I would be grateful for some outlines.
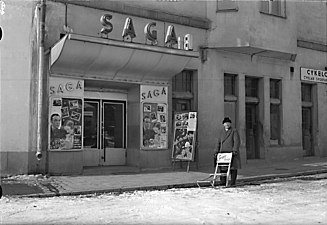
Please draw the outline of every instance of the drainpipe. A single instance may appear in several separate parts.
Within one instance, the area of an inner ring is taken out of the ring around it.
[[[42,126],[43,118],[42,120],[43,104],[43,84],[44,80],[43,79],[45,75],[44,63],[45,59],[44,52],[45,27],[46,2],[46,0],[40,0],[40,1],[37,7],[39,12],[38,16],[37,35],[38,60],[37,61],[38,65],[37,66],[37,102],[37,122],[36,145],[36,158],[41,161],[42,155]]]

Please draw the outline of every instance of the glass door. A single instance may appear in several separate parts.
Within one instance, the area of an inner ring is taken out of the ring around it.
[[[103,154],[102,152],[103,160],[103,165],[125,165],[126,161],[126,148],[125,144],[126,142],[125,127],[126,121],[125,114],[126,103],[117,101],[102,101],[102,108],[103,111],[102,116],[102,127],[103,139],[102,143]]]
[[[126,161],[126,101],[113,101],[98,99],[85,99],[84,110],[84,166],[122,165],[125,165]]]

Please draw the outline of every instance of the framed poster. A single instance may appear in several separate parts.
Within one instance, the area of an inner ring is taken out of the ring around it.
[[[48,150],[73,150],[82,149],[83,121],[83,106],[84,84],[84,80],[71,79],[67,78],[49,77],[49,124],[48,128],[49,137]]]
[[[167,127],[168,113],[167,86],[158,86],[142,85],[141,88],[141,144],[141,149],[149,149],[147,150],[156,149],[168,149],[168,131]]]
[[[197,118],[197,112],[183,112],[181,113],[175,113],[174,118],[174,137],[172,151],[172,159],[177,160],[194,161],[196,141]]]
[[[50,98],[51,108],[50,112],[49,125],[49,150],[63,150],[82,149],[82,115],[83,103],[82,99],[72,98],[61,98],[56,97]]]

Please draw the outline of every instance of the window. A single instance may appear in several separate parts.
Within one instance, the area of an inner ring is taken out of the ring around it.
[[[230,74],[226,73],[225,75],[224,73],[224,117],[230,117],[236,128],[237,124],[237,116],[236,118],[237,112],[237,98],[238,100],[236,93],[236,76],[238,76],[234,74]]]
[[[233,74],[225,74],[224,77],[224,95],[227,96],[233,96],[237,95],[235,93],[235,77],[237,77]]]
[[[173,111],[177,112],[194,110],[194,92],[193,81],[194,83],[193,74],[194,72],[190,70],[185,70],[180,73],[174,76],[172,80],[173,104]]]
[[[280,87],[280,80],[275,79],[271,79],[270,82],[270,98],[272,98],[279,99]]]
[[[281,109],[281,81],[277,79],[270,79],[270,140],[276,141],[276,145],[280,143],[281,131],[281,119],[280,115]]]
[[[258,79],[256,78],[250,78],[248,77],[245,79],[246,97],[253,97],[257,98],[258,96]]]
[[[301,98],[302,102],[311,102],[312,100],[312,95],[311,97],[312,90],[311,92],[312,86],[309,84],[302,83],[301,86]]]
[[[261,3],[261,10],[259,10],[263,13],[269,14],[277,16],[286,17],[286,1],[284,0],[262,0]]]
[[[175,92],[192,92],[193,87],[193,72],[188,70],[184,70],[179,74],[176,75],[173,79],[172,91]]]
[[[218,12],[225,11],[238,11],[238,7],[236,3],[236,1],[232,0],[217,0],[217,7],[216,11]]]

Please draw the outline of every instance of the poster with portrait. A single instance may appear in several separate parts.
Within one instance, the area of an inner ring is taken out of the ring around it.
[[[158,103],[143,103],[143,118],[142,141],[142,148],[153,149],[160,149],[167,148],[167,113],[158,112]],[[165,104],[160,104],[160,107],[166,108],[168,106]]]
[[[56,77],[50,77],[49,80],[49,116],[48,120],[49,124],[48,128],[49,140],[48,146],[49,150],[71,150],[82,149],[83,121],[83,108],[84,86],[84,80]]]
[[[49,130],[49,150],[65,150],[82,149],[82,119],[83,103],[82,99],[72,98],[66,98],[54,97],[50,99],[50,107]]]
[[[182,113],[175,113],[174,118],[174,137],[172,151],[172,160],[178,160],[193,161],[195,154],[196,139],[197,119],[197,112],[184,112]]]
[[[141,85],[141,120],[142,124],[141,129],[141,149],[149,150],[162,149],[168,149],[168,134],[167,130],[168,116],[168,112],[167,105],[168,107],[167,91],[168,91],[166,86]]]

